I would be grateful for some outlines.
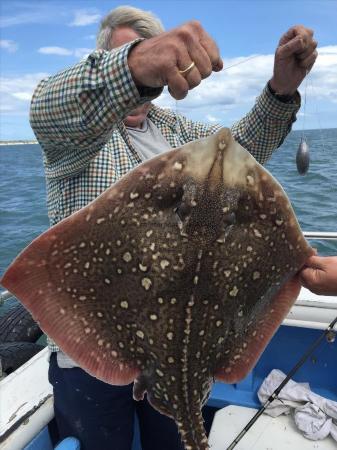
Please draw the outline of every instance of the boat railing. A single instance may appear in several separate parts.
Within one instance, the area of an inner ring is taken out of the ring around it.
[[[1,292],[0,295],[0,306],[2,306],[5,302],[7,300],[13,297],[13,296],[10,292],[6,290],[6,291]]]
[[[330,232],[332,231],[326,232],[322,232],[310,231],[306,231],[308,232],[303,232],[304,235],[307,239],[312,240],[337,240],[337,232]]]

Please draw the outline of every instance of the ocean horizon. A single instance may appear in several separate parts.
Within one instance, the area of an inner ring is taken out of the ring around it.
[[[1,139],[0,137],[0,145],[14,145],[19,144],[17,145],[26,144],[24,145],[31,144],[38,144],[38,141],[34,138],[30,138],[13,140],[9,140]],[[306,129],[305,132],[320,132],[328,130],[334,130],[337,128],[333,128],[329,127],[331,128],[320,128]],[[299,132],[303,133],[302,129],[298,128],[300,129],[293,129],[292,132]]]

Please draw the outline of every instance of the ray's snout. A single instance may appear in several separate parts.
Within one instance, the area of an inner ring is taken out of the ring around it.
[[[223,172],[223,168],[220,167],[224,157],[230,147],[235,143],[228,128],[222,128],[221,130],[209,137],[192,142],[182,147],[179,156],[185,158],[185,164],[184,171],[186,176],[194,179],[196,183],[201,184],[210,181],[210,178],[214,178],[216,173],[217,177]]]
[[[246,150],[237,142],[233,139],[230,129],[223,128],[209,137],[188,144],[182,147],[180,157],[183,156],[185,163],[184,171],[186,176],[191,178],[199,185],[206,183],[210,189],[215,186],[221,184],[229,187],[241,185],[246,186],[247,181],[246,179],[247,173],[254,172],[257,163],[250,153]]]

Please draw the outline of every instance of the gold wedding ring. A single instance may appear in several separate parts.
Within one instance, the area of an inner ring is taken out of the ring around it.
[[[187,73],[191,70],[192,70],[195,65],[195,63],[193,60],[192,62],[187,68],[183,70],[179,70],[179,73],[183,75]]]

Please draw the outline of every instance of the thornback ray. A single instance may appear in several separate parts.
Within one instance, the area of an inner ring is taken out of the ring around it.
[[[42,328],[63,350],[91,375],[111,384],[127,384],[134,380],[134,399],[142,399],[146,393],[149,401],[157,410],[175,420],[187,450],[209,449],[200,410],[208,397],[214,378],[230,383],[238,382],[253,368],[262,352],[296,299],[301,286],[296,275],[313,251],[304,238],[288,198],[279,183],[244,149],[233,139],[228,129],[222,129],[216,134],[172,150],[138,166],[87,206],[62,221],[37,238],[14,260],[1,281],[31,312]]]

